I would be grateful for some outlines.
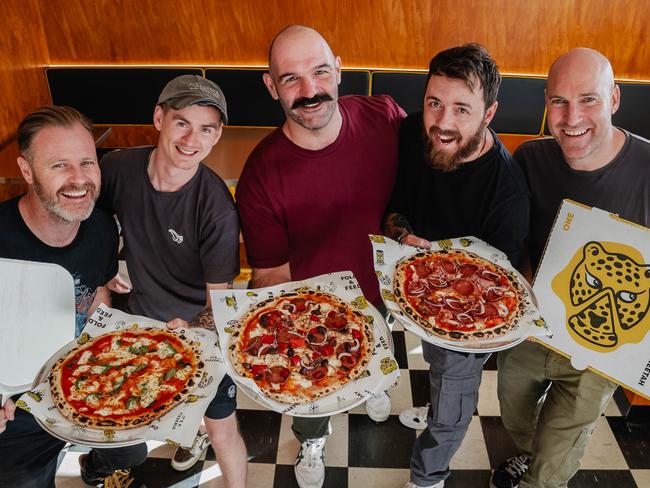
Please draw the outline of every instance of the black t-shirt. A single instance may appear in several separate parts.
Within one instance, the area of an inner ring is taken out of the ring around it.
[[[594,171],[580,171],[572,169],[566,162],[560,147],[554,139],[550,138],[525,142],[515,151],[514,156],[522,169],[530,190],[530,216],[531,226],[529,242],[529,250],[533,272],[537,269],[549,234],[562,200],[569,199],[616,214],[625,219],[650,228],[650,142],[625,131],[626,140],[620,152],[610,163]]]
[[[64,247],[53,247],[46,244],[36,237],[27,226],[19,212],[18,203],[21,197],[16,198],[0,203],[0,227],[2,234],[0,241],[0,257],[6,258],[58,264],[70,272],[74,280],[76,312],[76,336],[80,333],[86,321],[88,309],[94,300],[97,287],[103,286],[117,274],[117,230],[114,220],[101,210],[95,209],[87,220],[81,222],[77,235],[72,243]]]
[[[422,112],[411,115],[403,122],[400,132],[398,175],[388,211],[403,214],[411,225],[415,234],[428,240],[438,240],[472,235],[503,251],[515,267],[520,267],[526,237],[528,232],[528,199],[523,178],[519,169],[510,155],[493,132],[495,144],[487,153],[475,160],[461,165],[456,171],[444,172],[433,168],[426,159],[422,118]]]
[[[206,304],[206,283],[222,283],[232,281],[239,274],[239,223],[232,196],[223,181],[207,167],[201,164],[192,179],[176,192],[161,192],[154,188],[147,173],[148,159],[154,147],[142,147],[115,151],[104,156],[100,165],[102,173],[102,190],[98,205],[117,216],[122,229],[126,260],[133,288],[127,305],[130,312],[165,321],[178,317],[191,321]]]

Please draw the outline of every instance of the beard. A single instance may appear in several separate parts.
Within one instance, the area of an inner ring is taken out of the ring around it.
[[[59,189],[53,199],[47,194],[38,178],[34,174],[33,181],[33,185],[35,193],[41,203],[51,216],[56,220],[60,222],[71,223],[80,222],[88,218],[91,214],[98,196],[95,185],[91,183],[87,183],[82,185],[68,185]],[[58,200],[57,195],[66,192],[72,192],[74,191],[87,191],[91,196],[91,201],[83,208],[66,209]]]
[[[457,131],[445,131],[436,126],[429,127],[428,133],[424,128],[425,152],[425,156],[433,168],[446,172],[450,172],[459,168],[467,159],[470,156],[476,152],[482,143],[485,145],[487,125],[482,122],[480,126],[474,134],[468,138],[466,142],[453,152],[438,148],[432,143],[433,139],[437,136],[448,138],[453,138],[458,141],[462,141],[462,135]]]
[[[303,127],[310,130],[318,130],[326,126],[332,118],[337,106],[337,100],[326,92],[321,92],[310,98],[306,98],[302,97],[295,100],[290,107],[286,105],[280,100],[286,116],[289,117],[298,124]],[[325,107],[324,112],[318,117],[314,119],[307,119],[300,114],[297,110],[301,107],[315,103],[322,103]]]

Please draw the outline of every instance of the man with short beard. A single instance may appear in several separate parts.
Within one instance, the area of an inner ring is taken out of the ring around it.
[[[401,126],[398,173],[384,225],[385,234],[401,243],[426,248],[432,246],[430,241],[465,236],[474,236],[505,252],[514,266],[520,266],[524,240],[528,231],[528,203],[522,175],[506,149],[488,126],[497,109],[496,98],[501,79],[496,65],[484,48],[474,43],[446,50],[436,55],[430,63],[423,112],[409,116]],[[449,474],[449,463],[462,442],[476,407],[483,365],[489,355],[454,352],[423,341],[423,354],[428,363],[431,392],[430,406],[400,412],[400,419],[406,426],[424,430],[417,440],[412,453],[410,480],[406,487],[441,488]]]
[[[39,109],[25,117],[18,127],[17,136],[20,153],[18,164],[28,187],[26,194],[0,204],[0,227],[2,234],[0,241],[0,257],[58,264],[70,272],[74,280],[76,308],[76,335],[80,334],[87,318],[101,302],[110,304],[110,296],[105,285],[117,273],[117,228],[109,215],[94,207],[100,188],[100,175],[90,121],[73,108],[52,106]],[[16,395],[0,409],[0,488],[53,488],[58,456],[65,443],[42,430],[32,415],[22,410],[15,411]],[[133,446],[110,449],[95,449],[86,455],[84,480],[96,484],[111,476],[115,470],[138,465],[146,460],[147,450],[145,443]],[[143,486],[130,477],[132,488]]]
[[[372,262],[372,251],[368,235],[380,232],[381,220],[393,186],[397,157],[397,132],[404,113],[390,97],[337,96],[341,77],[341,61],[319,33],[309,27],[294,25],[283,29],[272,42],[269,55],[269,72],[264,75],[264,81],[271,96],[280,102],[286,116],[285,123],[259,143],[248,158],[237,187],[237,202],[248,259],[253,268],[252,287],[262,287],[339,271],[353,271],[367,299],[377,306],[382,306]],[[323,485],[325,475],[324,458],[325,437],[330,433],[329,417],[313,418],[294,417],[293,430],[301,445],[295,465],[296,478],[300,487],[318,488]],[[374,421],[385,421],[390,413],[390,400],[382,391],[367,402],[366,410]]]

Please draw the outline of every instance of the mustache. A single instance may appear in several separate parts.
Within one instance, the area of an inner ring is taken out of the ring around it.
[[[429,137],[432,138],[437,135],[444,138],[449,138],[460,139],[461,135],[458,131],[450,130],[445,130],[439,129],[441,128],[437,126],[433,126],[429,128],[428,133]]]
[[[60,188],[57,192],[57,194],[71,192],[81,191],[96,192],[96,185],[92,183],[88,182],[83,184],[71,184]]]
[[[332,101],[332,97],[325,93],[317,93],[314,97],[308,98],[302,97],[295,100],[291,107],[292,111],[306,105],[312,104],[329,101]]]

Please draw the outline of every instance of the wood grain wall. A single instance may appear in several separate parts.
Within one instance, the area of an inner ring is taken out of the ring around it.
[[[449,46],[472,41],[485,44],[505,72],[545,74],[552,60],[571,47],[586,45],[598,49],[612,59],[617,77],[650,77],[650,51],[647,44],[650,2],[645,0],[298,0],[56,0],[39,0],[52,63],[108,63],[265,64],[269,42],[278,30],[289,23],[302,23],[314,26],[323,33],[346,66],[424,68],[434,53]]]

